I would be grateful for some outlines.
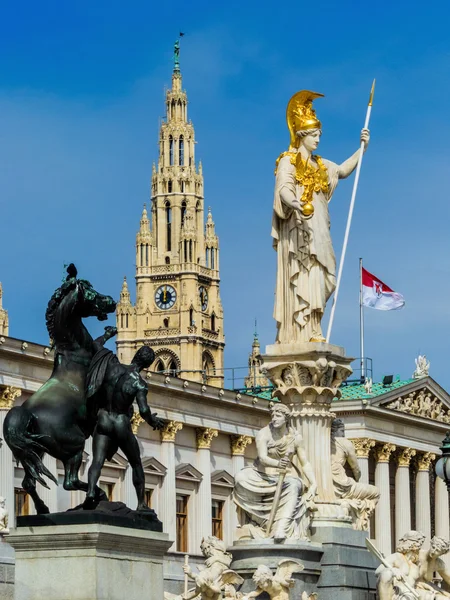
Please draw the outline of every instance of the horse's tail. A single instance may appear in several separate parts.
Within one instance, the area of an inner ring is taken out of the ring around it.
[[[40,456],[47,450],[41,441],[45,436],[33,432],[36,420],[32,413],[26,408],[22,406],[11,407],[7,414],[4,423],[4,437],[13,454],[16,461],[21,462],[27,475],[31,476],[35,480],[45,487],[50,488],[43,478],[44,475],[58,485],[57,481],[53,474],[45,467]]]

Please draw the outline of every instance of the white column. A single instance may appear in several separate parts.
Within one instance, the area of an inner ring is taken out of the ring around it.
[[[449,502],[449,491],[447,490],[445,482],[440,478],[436,476],[435,489],[435,535],[449,540],[450,535]],[[450,569],[450,556],[448,553],[440,557],[444,560],[444,561],[448,569]]]
[[[132,509],[136,509],[137,505],[137,497],[135,488],[133,484],[132,477],[132,470],[129,464],[128,464],[126,469],[124,475],[122,490],[122,496],[121,500],[126,504],[126,506]],[[131,426],[133,434],[137,435],[139,427],[143,422],[144,424],[144,420],[136,410],[131,418]]]
[[[44,475],[43,477],[50,488],[46,488],[37,482],[36,489],[39,496],[49,509],[50,513],[58,512],[57,499],[57,487],[54,482],[50,480]],[[55,458],[47,454],[45,454],[43,458],[43,464],[55,477],[58,481],[56,462]]]
[[[15,527],[15,506],[14,483],[14,466],[15,462],[12,453],[5,440],[0,443],[0,496],[4,497],[9,516],[9,528]],[[15,399],[21,395],[21,390],[17,388],[9,387],[0,390],[0,434],[3,435],[3,426],[7,413],[14,403]]]
[[[431,535],[431,515],[430,492],[430,482],[429,471],[430,465],[436,456],[429,452],[423,454],[419,457],[417,462],[418,466],[418,471],[416,477],[416,529],[424,534],[429,542]]]
[[[391,548],[392,544],[391,535],[390,495],[389,464],[390,457],[392,453],[396,448],[395,444],[387,443],[382,446],[378,447],[375,452],[376,456],[375,483],[380,492],[380,498],[375,510],[375,534],[377,545],[380,551],[386,555],[391,554]]]
[[[237,473],[243,469],[245,465],[245,460],[244,458],[246,446],[252,442],[252,438],[244,435],[233,435],[230,440],[232,459],[232,475],[235,477]],[[232,500],[233,505],[231,511],[231,529],[233,536],[231,541],[230,539],[230,545],[236,538],[236,531],[239,525],[237,514],[237,507]]]
[[[196,428],[197,449],[196,466],[202,474],[202,480],[199,485],[196,496],[196,510],[195,539],[190,547],[190,551],[198,551],[202,538],[208,536],[212,536],[212,510],[211,487],[211,473],[210,450],[212,439],[218,436],[218,431],[210,428]]]
[[[407,532],[411,530],[411,513],[410,490],[410,464],[411,458],[416,455],[416,451],[410,448],[406,448],[401,450],[397,457],[397,467],[395,479],[395,535],[396,543]]]
[[[173,421],[168,421],[161,432],[161,462],[167,469],[167,471],[161,487],[161,502],[158,517],[163,522],[163,531],[169,534],[169,539],[175,542],[176,538],[176,503],[175,458],[175,437],[177,432],[182,429],[183,425],[181,422]]]
[[[359,438],[351,440],[355,448],[358,460],[358,464],[361,471],[361,475],[360,480],[361,483],[369,483],[369,457],[370,451],[376,444],[375,440],[367,438]]]
[[[126,469],[124,474],[123,485],[123,491],[122,500],[126,505],[128,507],[134,510],[137,506],[137,498],[135,489],[132,480],[132,470],[129,464]]]

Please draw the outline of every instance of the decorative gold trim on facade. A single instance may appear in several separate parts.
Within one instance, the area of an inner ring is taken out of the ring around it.
[[[175,442],[176,433],[183,428],[183,423],[176,421],[168,421],[160,432],[162,442]]]
[[[356,453],[358,457],[365,458],[369,458],[370,450],[375,447],[376,441],[372,439],[366,438],[357,438],[351,440],[355,448]]]
[[[418,457],[417,460],[418,470],[421,471],[429,471],[430,466],[436,457],[436,455],[430,452],[426,452]]]
[[[143,422],[144,424],[144,420],[139,413],[140,412],[134,412],[133,416],[131,418],[131,425],[132,431],[134,435],[137,435],[139,427]]]
[[[218,436],[218,430],[210,428],[197,428],[196,431],[197,448],[200,449],[205,449],[203,448],[209,449],[211,445],[213,438]]]
[[[22,392],[21,389],[17,388],[13,386],[8,386],[0,390],[1,395],[0,398],[0,410],[7,410],[11,409],[14,404],[15,399],[21,396]]]
[[[396,446],[391,443],[386,443],[381,446],[375,447],[375,457],[377,462],[383,462],[388,463],[390,459],[391,454],[396,450]]]
[[[252,438],[250,436],[242,435],[232,435],[230,439],[230,443],[232,456],[244,456],[246,448],[252,442]]]
[[[405,448],[400,450],[398,455],[397,456],[398,467],[409,467],[410,465],[411,460],[416,454],[416,450],[415,450],[411,448]]]

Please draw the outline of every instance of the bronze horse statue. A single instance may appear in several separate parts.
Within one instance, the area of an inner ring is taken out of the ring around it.
[[[87,484],[78,478],[86,438],[93,433],[96,418],[95,411],[90,411],[86,403],[85,380],[91,360],[95,352],[94,341],[81,319],[93,316],[105,321],[108,314],[115,312],[116,304],[112,297],[99,294],[88,281],[77,279],[76,267],[72,264],[68,266],[66,280],[54,293],[48,304],[46,315],[47,328],[55,349],[54,365],[51,377],[42,387],[20,406],[14,407],[7,414],[4,424],[4,437],[16,460],[20,462],[24,469],[23,489],[31,496],[38,514],[48,513],[49,509],[36,492],[36,481],[48,488],[44,476],[57,483],[55,476],[43,465],[42,458],[45,452],[59,460],[64,464],[64,489],[87,491]],[[98,489],[99,496],[103,493]]]

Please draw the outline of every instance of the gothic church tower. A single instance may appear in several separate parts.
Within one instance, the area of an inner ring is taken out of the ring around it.
[[[195,161],[195,142],[194,127],[187,117],[187,95],[183,89],[176,45],[174,70],[172,76],[172,87],[166,92],[166,116],[160,128],[158,166],[153,165],[151,187],[151,223],[145,205],[136,239],[136,306],[132,305],[126,280],[124,281],[117,309],[117,347],[119,359],[126,363],[130,362],[135,351],[144,343],[155,349],[156,359],[150,370],[171,372],[184,378],[219,386],[223,385],[223,353],[224,349],[223,312],[219,291],[219,244],[210,208],[208,212],[205,228],[202,164]]]

